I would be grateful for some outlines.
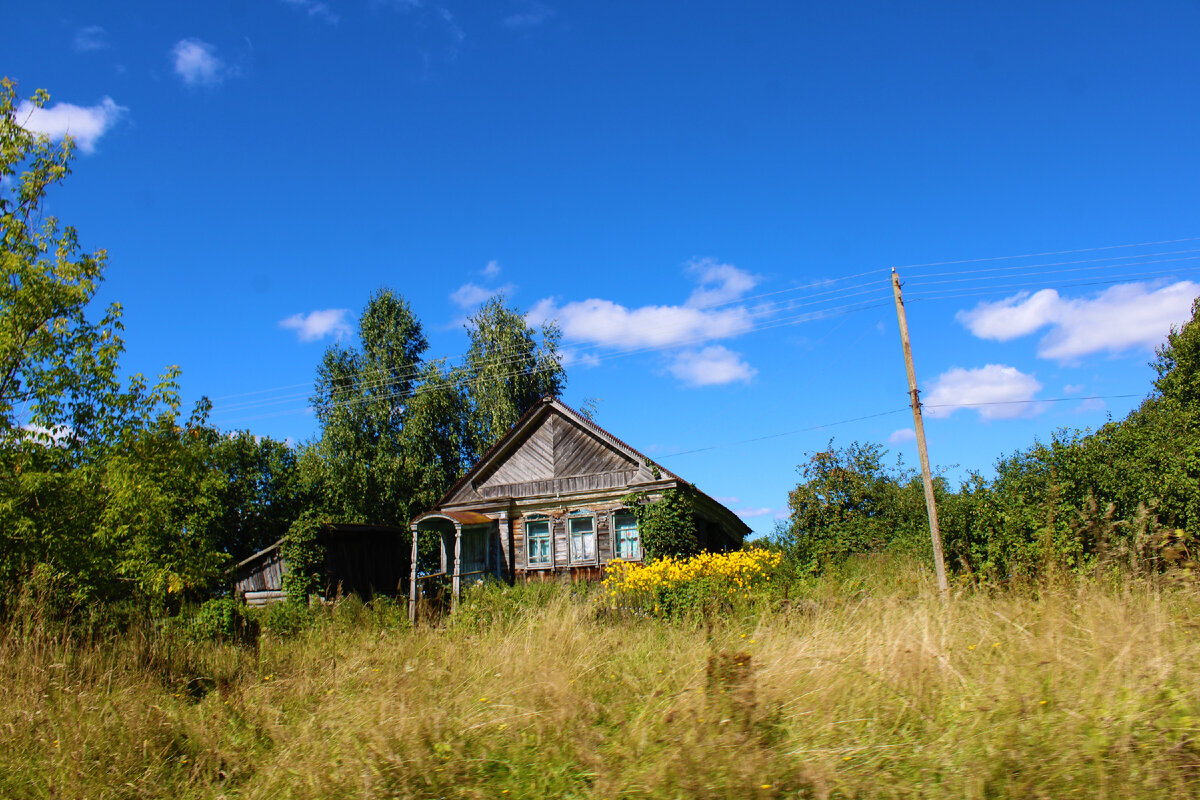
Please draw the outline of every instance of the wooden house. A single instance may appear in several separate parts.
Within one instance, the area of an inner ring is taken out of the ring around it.
[[[630,492],[640,492],[651,501],[666,490],[689,485],[673,473],[653,464],[647,457],[553,397],[547,397],[530,409],[431,509],[411,522],[410,615],[414,614],[417,591],[416,549],[419,531],[430,530],[440,533],[442,571],[452,577],[452,598],[458,598],[462,582],[492,575],[504,581],[596,579],[613,558],[637,561],[644,556],[636,519],[623,500]],[[704,493],[696,491],[696,520],[702,548],[721,551],[739,548],[750,528],[731,511]]]

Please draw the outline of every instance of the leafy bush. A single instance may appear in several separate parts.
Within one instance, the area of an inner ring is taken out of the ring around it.
[[[188,623],[187,628],[192,637],[199,640],[235,640],[243,634],[245,620],[242,607],[234,598],[210,599],[202,604]]]
[[[292,602],[279,602],[254,610],[253,615],[263,630],[272,636],[280,638],[288,638],[297,634],[306,629],[312,624],[314,616],[308,605]]]
[[[695,518],[694,492],[690,487],[682,486],[663,491],[661,497],[649,502],[644,492],[631,493],[622,500],[635,516],[645,552],[650,559],[662,556],[688,557],[697,553],[700,548]]]
[[[290,604],[307,605],[309,595],[320,587],[325,556],[325,551],[320,542],[320,534],[328,521],[324,515],[307,510],[291,524],[281,546],[282,554],[287,564],[287,571],[283,578],[283,587]]]

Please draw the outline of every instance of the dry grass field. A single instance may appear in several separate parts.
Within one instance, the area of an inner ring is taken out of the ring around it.
[[[944,797],[948,798],[1193,797],[1200,793],[1200,599],[1190,586],[1063,579],[1052,585],[960,590],[944,604],[923,572],[910,566],[886,564],[849,569],[713,620],[663,620],[604,612],[596,595],[550,586],[479,591],[450,625],[409,629],[397,608],[345,601],[290,638],[265,631],[254,645],[195,642],[169,629],[107,638],[68,636],[40,619],[32,603],[0,632],[0,798],[609,798]]]

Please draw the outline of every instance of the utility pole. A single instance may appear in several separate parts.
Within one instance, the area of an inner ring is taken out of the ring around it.
[[[908,385],[920,462],[937,578],[939,590],[944,595],[948,595],[949,590],[944,561],[942,542],[938,520],[932,479],[930,469],[918,390],[905,311],[897,272],[893,267],[891,277],[907,374]]]

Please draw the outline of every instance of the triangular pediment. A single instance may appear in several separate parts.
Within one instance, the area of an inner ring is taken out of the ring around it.
[[[477,487],[504,485],[636,469],[638,465],[633,456],[602,440],[593,433],[563,415],[551,407],[544,415],[521,434],[507,450],[478,473],[472,482]]]
[[[524,496],[540,487],[563,483],[562,479],[586,476],[610,475],[612,485],[625,483],[636,474],[651,478],[643,458],[634,450],[555,401],[548,400],[534,410],[480,460],[442,501],[451,503],[468,502],[484,496],[494,497],[508,494]]]

